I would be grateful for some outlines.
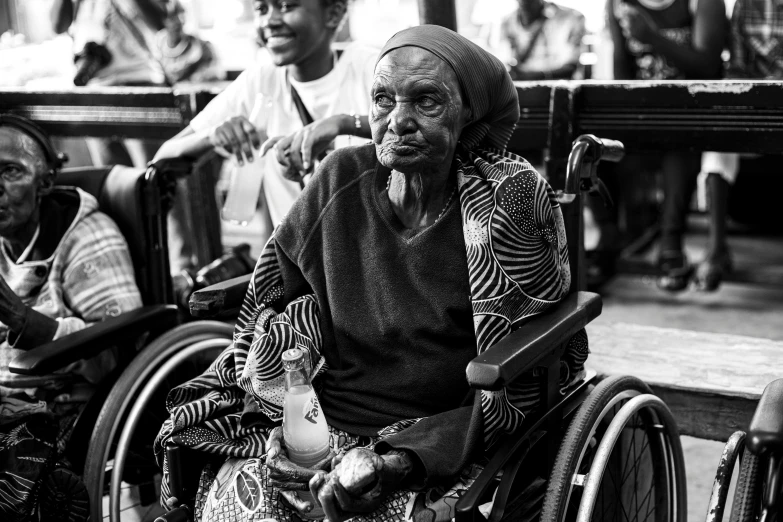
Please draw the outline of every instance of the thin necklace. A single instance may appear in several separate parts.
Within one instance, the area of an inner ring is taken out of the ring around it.
[[[455,186],[451,193],[449,198],[437,217],[433,224],[437,222],[441,218],[448,208],[453,198],[457,191],[457,186]],[[389,192],[391,183],[392,173],[390,173],[387,179],[387,193]]]

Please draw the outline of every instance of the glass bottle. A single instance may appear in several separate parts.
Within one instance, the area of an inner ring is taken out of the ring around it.
[[[305,363],[305,354],[302,350],[295,348],[283,352],[282,360],[285,371],[285,387],[283,429],[283,435],[289,458],[294,463],[304,467],[311,467],[329,455],[329,434],[328,427],[317,397],[311,385]],[[324,517],[323,510],[317,506],[310,492],[299,491],[299,495],[302,500],[312,502],[313,509],[304,516],[309,519],[319,519]]]

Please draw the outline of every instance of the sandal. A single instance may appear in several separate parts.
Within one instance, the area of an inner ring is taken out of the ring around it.
[[[719,288],[724,276],[732,271],[733,265],[730,254],[727,252],[714,258],[708,258],[702,261],[697,267],[693,278],[695,289],[699,291],[708,292],[714,292]]]
[[[657,264],[661,273],[657,280],[658,287],[669,292],[679,292],[686,289],[693,271],[693,267],[688,262],[683,252],[675,250],[667,250],[660,253]]]

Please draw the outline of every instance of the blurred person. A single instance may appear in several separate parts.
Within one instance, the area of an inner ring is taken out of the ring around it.
[[[74,81],[78,85],[99,86],[165,86],[170,84],[162,67],[154,55],[156,33],[164,27],[165,3],[161,0],[75,0],[71,9],[72,22],[70,29],[76,51],[77,73]],[[158,140],[102,138],[88,138],[87,143],[94,166],[102,166],[118,164],[144,167],[161,144]],[[55,29],[62,29],[67,21],[67,15],[55,25]]]
[[[614,79],[628,80],[718,79],[722,75],[721,55],[727,36],[724,0],[607,0],[608,23],[614,46]],[[664,197],[661,216],[661,237],[657,261],[659,270],[658,287],[673,292],[684,290],[688,286],[693,270],[684,253],[683,238],[690,201],[700,169],[700,154],[672,151],[663,154],[660,159],[660,168],[663,173],[663,185]],[[633,157],[625,164],[645,162],[648,169],[653,157]]]
[[[166,16],[164,20],[164,29],[158,32],[156,38],[156,51],[159,57],[161,65],[170,81],[174,83],[184,81],[195,82],[221,80],[222,76],[217,67],[217,59],[213,47],[209,42],[202,40],[195,36],[184,32],[185,18],[185,12],[179,0],[169,0],[166,5]]]
[[[708,291],[717,290],[724,276],[732,270],[732,260],[727,239],[727,216],[730,210],[735,218],[747,224],[771,223],[777,221],[777,216],[767,214],[754,203],[757,186],[771,187],[780,185],[778,174],[783,166],[783,159],[778,155],[741,155],[730,153],[705,153],[699,180],[699,205],[709,210],[710,221],[708,251],[706,258],[697,266],[694,279],[698,288]],[[779,80],[783,78],[783,5],[780,1],[758,0],[737,0],[734,6],[731,19],[730,60],[727,67],[726,77],[730,79],[756,79]],[[736,183],[740,171],[744,172],[737,190],[730,193],[730,187]]]
[[[259,175],[263,176],[261,212],[270,223],[269,230],[281,220],[301,192],[304,175],[312,172],[316,159],[329,148],[363,144],[371,136],[367,119],[376,50],[356,42],[349,43],[339,54],[330,47],[347,11],[348,0],[255,0],[254,17],[259,40],[269,52],[273,63],[254,63],[193,118],[188,127],[160,147],[155,159],[189,156],[195,157],[212,150],[234,156],[239,164],[256,161],[256,151],[261,148],[257,163]]]
[[[95,357],[72,364],[51,375],[29,376],[10,373],[9,364],[21,353],[142,305],[127,244],[115,223],[99,210],[94,197],[77,188],[53,186],[64,157],[54,153],[49,139],[39,127],[23,117],[0,114],[0,440],[7,442],[0,445],[0,510],[4,521],[31,519],[44,480],[54,472],[60,480],[72,480],[80,484],[70,491],[86,500],[86,488],[60,461],[65,439],[91,388],[112,370],[116,362],[113,350],[107,350]],[[56,519],[82,520],[78,510],[72,513],[65,510]],[[38,512],[37,520],[52,520],[55,512]]]
[[[518,10],[503,19],[500,30],[500,38],[510,46],[512,54],[508,62],[512,79],[520,81],[530,80],[571,79],[576,75],[583,47],[582,40],[586,32],[584,15],[578,11],[543,0],[518,0]]]

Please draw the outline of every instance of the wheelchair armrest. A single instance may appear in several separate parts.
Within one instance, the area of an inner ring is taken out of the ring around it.
[[[762,455],[766,453],[772,453],[783,452],[783,379],[778,379],[768,384],[763,392],[753,417],[747,434],[746,445],[751,452],[757,455]]]
[[[175,305],[152,305],[123,313],[116,317],[112,317],[79,331],[70,334],[25,352],[16,357],[8,367],[12,373],[28,375],[47,375],[71,363],[94,356],[115,344],[119,340],[137,337],[139,333],[152,329],[169,328],[176,324],[178,311]]]
[[[189,301],[189,306],[191,315],[198,318],[211,318],[231,312],[238,311],[242,304],[253,273],[224,281],[197,291],[192,294]]]
[[[523,373],[530,370],[555,348],[565,342],[601,313],[602,301],[599,295],[587,292],[577,292],[569,295],[554,307],[552,311],[534,318],[471,361],[467,369],[468,382],[472,387],[487,390],[499,390]]]

